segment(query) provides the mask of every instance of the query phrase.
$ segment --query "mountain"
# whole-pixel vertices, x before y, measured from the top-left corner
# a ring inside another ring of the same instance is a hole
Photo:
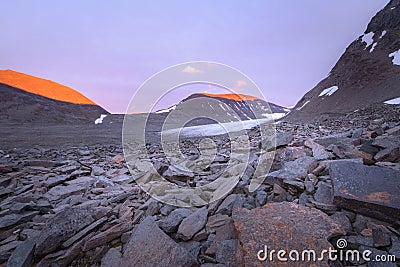
[[[400,0],[393,0],[374,16],[368,25],[364,33],[350,44],[333,68],[328,76],[317,84],[314,88],[304,95],[285,119],[288,121],[297,121],[301,122],[310,121],[322,118],[325,116],[333,116],[349,112],[379,103],[380,104],[388,100],[396,98],[400,96]]]
[[[14,123],[34,122],[41,123],[64,123],[87,122],[93,122],[103,114],[108,114],[108,112],[80,93],[66,86],[51,81],[11,70],[0,70],[0,121]]]
[[[168,113],[173,110],[181,111],[179,113],[187,115],[188,118],[196,117],[202,114],[206,114],[203,119],[197,119],[191,122],[190,125],[208,124],[213,122],[208,119],[208,114],[219,122],[227,122],[241,120],[248,120],[258,118],[270,118],[277,119],[287,114],[290,110],[280,106],[249,95],[239,94],[221,94],[197,93],[189,96],[176,105],[164,110],[157,111],[156,113]],[[272,110],[270,115],[268,110]]]

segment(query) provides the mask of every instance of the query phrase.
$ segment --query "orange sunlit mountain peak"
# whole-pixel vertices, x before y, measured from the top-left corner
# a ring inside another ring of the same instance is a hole
[[[258,100],[259,98],[253,96],[242,94],[233,94],[235,93],[227,94],[215,94],[204,92],[203,92],[200,94],[210,97],[224,98],[239,101],[254,100]]]
[[[35,94],[55,100],[77,104],[81,104],[98,105],[80,93],[71,88],[57,83],[52,81],[29,75],[11,70],[0,70],[0,83],[2,83],[22,90],[30,93]]]

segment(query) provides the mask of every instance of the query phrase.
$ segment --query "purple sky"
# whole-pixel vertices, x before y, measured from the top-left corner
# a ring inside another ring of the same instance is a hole
[[[106,1],[51,0],[28,1],[0,1],[0,30],[1,34],[0,51],[0,69],[11,69],[52,80],[76,89],[111,112],[118,113],[125,112],[130,99],[137,88],[152,75],[169,66],[189,61],[205,60],[223,63],[238,69],[251,78],[262,90],[268,101],[285,106],[292,106],[309,90],[325,77],[348,45],[364,32],[369,21],[390,0],[347,0],[323,1],[318,0],[286,1],[279,0],[259,1]],[[165,105],[170,105],[178,100],[175,96],[165,101]],[[137,111],[143,111],[150,103],[144,103]]]

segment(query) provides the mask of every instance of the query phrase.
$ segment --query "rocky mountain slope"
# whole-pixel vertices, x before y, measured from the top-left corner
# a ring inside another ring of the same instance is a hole
[[[261,99],[252,96],[240,94],[221,94],[197,93],[191,95],[175,105],[167,109],[156,112],[157,113],[168,113],[173,110],[182,115],[182,120],[186,120],[185,117],[190,118],[198,117],[200,115],[210,115],[205,117],[213,118],[219,122],[229,122],[241,120],[249,120],[257,118],[268,118],[277,119],[287,114],[290,110],[275,104],[267,102]],[[197,119],[191,122],[187,125],[197,125],[213,123],[216,122],[208,119]]]
[[[102,114],[108,114],[108,112],[80,93],[72,89],[57,83],[10,70],[0,71],[0,121],[6,123],[22,123],[26,122],[35,123],[62,123],[93,122]]]
[[[351,43],[335,65],[328,76],[320,82],[311,90],[302,97],[293,110],[285,119],[288,121],[308,121],[317,119],[324,115],[332,115],[343,114],[347,112],[356,110],[374,103],[380,103],[400,96],[400,0],[392,0],[388,5],[374,16],[368,25],[364,33]]]

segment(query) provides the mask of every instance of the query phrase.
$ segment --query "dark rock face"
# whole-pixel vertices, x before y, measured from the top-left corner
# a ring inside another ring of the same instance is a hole
[[[198,266],[192,255],[160,230],[152,217],[147,217],[142,223],[138,225],[129,242],[128,243],[123,255],[122,266]]]
[[[242,244],[245,252],[244,257],[245,266],[256,266],[266,264],[280,264],[276,258],[273,262],[268,262],[269,256],[268,254],[265,262],[260,261],[257,256],[259,250],[264,250],[264,246],[267,245],[269,250],[275,249],[276,250],[283,249],[287,251],[294,250],[302,251],[304,248],[313,249],[319,252],[332,246],[327,239],[335,235],[344,234],[343,230],[331,219],[325,214],[315,209],[289,203],[273,203],[257,208],[250,211],[245,209],[234,210],[233,217],[235,225],[239,232],[239,238]],[[327,260],[319,262],[320,266],[329,266]],[[310,266],[309,262],[300,263],[296,266]],[[265,253],[260,253],[262,259]]]
[[[262,118],[262,114],[269,112],[274,113],[287,113],[288,109],[272,103],[269,103],[265,101],[260,99],[240,101],[236,100],[219,97],[214,97],[201,94],[192,94],[192,95],[181,101],[181,103],[185,103],[187,101],[201,99],[201,104],[207,107],[212,107],[216,114],[220,113],[224,115],[225,118],[231,117],[232,121],[238,118],[241,120],[258,119]],[[223,109],[216,101],[226,104],[228,108],[227,108]],[[198,121],[197,124],[208,124],[203,122]],[[178,109],[183,105],[178,104],[176,109]],[[224,110],[229,108],[230,109],[228,112]],[[197,122],[192,122],[195,124]]]
[[[360,164],[349,162],[335,162],[330,164],[329,170],[330,176],[333,182],[335,194],[334,199],[335,204],[341,207],[356,211],[363,214],[398,224],[400,224],[400,171],[374,166],[367,166]]]
[[[324,79],[314,88],[304,95],[285,119],[289,121],[309,121],[318,119],[322,119],[322,115],[329,116],[333,116],[365,107],[374,103],[380,103],[400,96],[400,66],[394,65],[392,61],[393,57],[389,57],[390,54],[400,49],[400,43],[398,42],[400,34],[400,1],[396,0],[391,0],[384,9],[380,11],[373,17],[364,34],[351,43],[331,71],[328,77]],[[331,95],[327,95],[319,96],[324,90],[333,86],[337,86],[338,90]],[[365,36],[372,38],[370,43]]]
[[[95,105],[81,104],[76,104],[54,100],[38,95],[34,94],[0,83],[0,121],[8,123],[61,123],[65,124],[82,123],[92,123],[103,114],[109,114],[108,112],[99,106]]]

